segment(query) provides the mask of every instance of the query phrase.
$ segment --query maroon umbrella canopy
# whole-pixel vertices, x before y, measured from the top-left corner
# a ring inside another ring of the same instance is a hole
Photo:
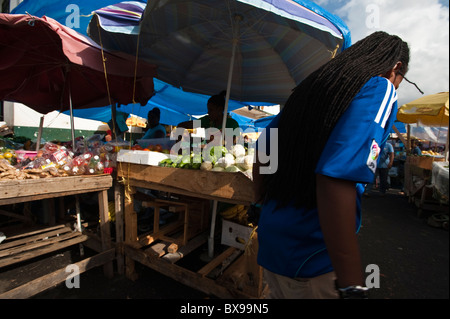
[[[127,104],[135,102],[145,105],[153,94],[153,78],[156,74],[156,66],[140,61],[136,62],[135,56],[120,53],[102,52],[101,48],[90,39],[48,17],[39,18],[30,15],[12,14],[0,14],[0,100],[19,102],[28,106],[41,113],[47,113],[54,110],[64,111],[70,109],[70,98],[73,108],[83,108],[104,106],[113,103]]]

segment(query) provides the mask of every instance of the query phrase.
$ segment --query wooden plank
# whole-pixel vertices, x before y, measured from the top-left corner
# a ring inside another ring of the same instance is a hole
[[[118,168],[118,176],[135,181],[143,181],[149,183],[171,188],[173,193],[179,193],[196,197],[211,198],[225,200],[225,199],[237,201],[253,202],[254,195],[253,188],[253,182],[242,173],[216,172],[197,170],[192,170],[164,167],[126,163]]]
[[[0,260],[0,268],[7,266],[33,258],[71,246],[85,241],[89,238],[85,235],[80,235],[78,236],[62,242],[58,242],[48,246],[42,247],[37,251],[33,251],[24,253],[6,258]]]
[[[168,243],[166,242],[160,242],[152,245],[148,248],[144,250],[144,252],[155,256],[158,257],[162,257],[167,252],[166,249],[168,245]]]
[[[75,232],[71,232],[63,234],[59,236],[58,234],[53,234],[57,236],[45,239],[45,237],[41,238],[37,241],[28,243],[25,245],[21,245],[0,251],[0,256],[1,258],[18,254],[36,249],[41,247],[51,245],[55,243],[59,242],[75,237],[79,236],[80,233]]]
[[[174,232],[178,229],[182,227],[183,227],[183,222],[177,221],[178,222],[173,222],[168,224],[163,227],[156,232],[151,232],[150,234],[144,235],[139,236],[139,240],[138,242],[140,247],[142,247],[150,244],[159,239],[163,238],[166,234]]]
[[[23,285],[0,294],[0,299],[23,299],[28,298],[55,286],[60,283],[65,281],[70,274],[66,272],[65,267],[56,271],[34,280]],[[91,269],[112,261],[115,256],[115,249],[111,249],[94,256],[83,260],[74,264],[78,267],[80,274],[85,272]]]
[[[125,244],[136,246],[138,240],[137,227],[137,215],[134,209],[134,203],[133,199],[136,189],[132,186],[128,185],[124,187],[124,210],[125,232]],[[125,254],[125,274],[128,279],[133,280],[137,280],[137,274],[135,271],[135,265],[134,261]]]
[[[199,235],[191,240],[187,242],[187,244],[181,247],[174,253],[168,253],[166,254],[161,258],[171,263],[175,263],[185,256],[187,255],[202,245],[207,241],[208,235],[206,232]]]
[[[257,260],[258,242],[256,233],[251,239],[250,245],[246,249],[243,255],[241,256],[226,269],[223,275],[216,280],[220,284],[228,287],[232,287],[256,298],[260,298],[263,290],[263,272],[262,267],[258,265]]]
[[[33,235],[38,234],[49,231],[66,227],[66,226],[62,224],[60,225],[45,228],[41,228],[37,230],[24,233],[13,236],[8,236],[3,243],[7,242],[9,240],[15,240],[19,238],[27,237]]]
[[[112,242],[111,243],[110,225],[108,203],[108,199],[107,192],[108,191],[104,190],[99,192],[98,193],[99,213],[100,219],[100,233],[102,244],[102,250],[105,251],[111,248]],[[104,264],[104,272],[106,277],[111,278],[113,277],[113,262],[108,263]]]
[[[26,201],[63,196],[70,194],[74,194],[78,192],[86,193],[92,191],[97,191],[100,189],[109,189],[112,185],[112,177],[106,174],[104,175],[100,175],[59,177],[33,180],[13,180],[0,182],[0,205],[4,205],[8,200],[14,200],[19,203],[21,199],[26,199]]]
[[[72,232],[72,229],[69,227],[66,227],[62,228],[58,228],[58,229],[40,233],[36,235],[33,235],[25,237],[20,239],[7,241],[3,242],[0,246],[0,258],[2,255],[1,251],[17,246],[20,246],[28,243],[32,243],[39,240],[43,240],[46,237],[52,237],[56,235],[60,235],[64,234],[68,232]]]
[[[220,265],[225,259],[232,255],[237,248],[233,247],[230,247],[227,249],[218,256],[213,259],[213,260],[203,267],[198,271],[196,272],[204,276],[205,276],[210,273],[213,269]]]
[[[129,246],[130,245],[124,245],[124,249],[126,256],[150,268],[183,284],[196,289],[205,293],[213,295],[223,299],[249,299],[254,297],[237,290],[228,288],[218,284],[213,280],[203,276],[197,273],[181,267],[175,264],[166,262],[164,258],[158,258],[154,256],[151,256],[140,250]]]
[[[108,188],[88,190],[78,190],[64,191],[56,193],[41,194],[37,195],[23,197],[7,198],[4,199],[0,198],[0,206],[5,205],[20,203],[24,202],[28,202],[40,200],[57,197],[71,196],[72,195],[83,194],[91,192],[96,192],[102,190],[106,190],[110,188],[108,186]]]
[[[124,217],[123,194],[123,186],[116,182],[114,184],[115,215],[116,221],[116,243],[119,247],[123,244],[124,240]],[[116,258],[117,266],[117,271],[119,275],[124,275],[124,256],[122,250],[118,249]]]
[[[147,181],[135,180],[127,180],[126,183],[130,186],[146,188],[174,194],[192,197],[192,196],[196,196],[197,198],[209,200],[218,200],[222,202],[232,203],[235,204],[250,205],[252,202],[247,199],[234,199],[222,198],[206,194],[196,193],[178,188],[173,187]]]
[[[155,243],[148,248],[143,251],[158,257],[162,257],[163,256],[167,253],[172,253],[170,254],[176,253],[178,249],[178,245],[169,241],[160,241],[162,242]]]

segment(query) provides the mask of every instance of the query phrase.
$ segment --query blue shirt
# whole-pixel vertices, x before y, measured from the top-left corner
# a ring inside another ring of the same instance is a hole
[[[166,130],[164,126],[160,124],[158,124],[158,125],[152,128],[149,128],[145,134],[142,138],[143,139],[150,139],[155,138],[155,133],[158,131],[162,131],[164,135],[165,138],[166,134]]]
[[[315,173],[337,178],[356,182],[357,202],[356,201],[357,213],[355,231],[359,232],[361,209],[361,196],[364,190],[362,183],[369,183],[373,181],[380,152],[388,136],[396,116],[397,108],[397,96],[393,84],[383,77],[374,77],[369,80],[355,97],[334,128],[324,148],[316,168]],[[326,248],[320,226],[317,209],[296,209],[293,204],[276,210],[276,202],[272,200],[264,203],[258,225],[258,237],[259,243],[258,264],[275,273],[289,277],[297,277],[310,278],[329,272],[333,270]],[[279,116],[267,127],[274,128],[278,126]]]
[[[388,166],[390,162],[390,154],[393,153],[394,153],[394,149],[392,145],[390,143],[386,143],[381,153],[378,167],[381,168],[388,168]]]

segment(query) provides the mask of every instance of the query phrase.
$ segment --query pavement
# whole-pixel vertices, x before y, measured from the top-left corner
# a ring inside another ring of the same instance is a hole
[[[370,197],[364,197],[362,202],[363,212],[362,218],[363,222],[360,232],[360,247],[364,266],[372,264],[378,265],[380,272],[380,287],[371,290],[371,298],[384,299],[449,299],[449,234],[447,230],[430,226],[427,219],[437,211],[423,211],[419,218],[418,213],[418,208],[403,195],[399,195],[399,190],[392,189],[384,197],[376,192],[371,193]]]
[[[364,267],[368,266],[366,273],[368,280],[377,287],[371,290],[371,299],[449,299],[449,230],[430,226],[427,221],[434,211],[424,211],[420,218],[417,213],[417,207],[395,189],[382,196],[375,191],[368,197],[363,197],[363,222],[359,237],[361,253]],[[102,267],[92,269],[80,275],[80,288],[68,289],[64,283],[33,297],[33,299],[190,299],[213,299],[215,296],[209,296],[191,287],[186,286],[137,263],[136,269],[139,276],[136,281],[129,280],[124,276],[116,274],[112,279],[105,278]],[[67,259],[73,258],[79,252],[75,250],[61,252],[51,258],[56,263],[59,257],[67,265]],[[35,269],[44,269],[44,266],[39,266],[39,262],[49,265],[49,261],[39,261],[29,266]]]

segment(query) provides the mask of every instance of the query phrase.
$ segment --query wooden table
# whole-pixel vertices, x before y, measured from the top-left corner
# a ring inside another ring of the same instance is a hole
[[[136,261],[184,284],[209,294],[222,298],[260,298],[263,290],[262,281],[262,268],[256,263],[257,241],[255,236],[249,245],[253,248],[245,253],[234,247],[227,248],[198,271],[192,271],[177,265],[176,262],[182,257],[204,244],[208,238],[205,232],[193,238],[188,239],[187,243],[181,247],[174,253],[163,253],[156,256],[153,250],[147,247],[159,238],[153,234],[149,237],[138,236],[137,227],[137,215],[134,209],[134,199],[137,187],[171,193],[200,199],[217,201],[236,204],[250,205],[253,201],[253,182],[247,177],[241,173],[216,172],[196,170],[191,170],[126,163],[121,163],[118,167],[118,179],[123,183],[124,191],[125,240],[123,247],[125,258],[125,273],[128,278],[135,279],[134,261]],[[217,267],[234,258],[236,258],[223,273],[223,275],[215,279],[211,279],[207,276]]]
[[[405,172],[405,180],[404,184],[405,194],[408,196],[409,202],[413,203],[418,207],[417,213],[418,217],[422,217],[423,213],[423,210],[437,210],[439,211],[446,208],[441,206],[437,201],[432,198],[432,187],[431,183],[432,171],[432,164],[437,160],[432,157],[424,156],[408,156],[405,163],[404,174]]]
[[[98,193],[100,225],[100,232],[102,244],[102,251],[93,257],[87,258],[75,264],[81,273],[97,266],[104,265],[105,276],[112,277],[113,273],[112,261],[115,257],[115,250],[112,246],[110,235],[110,227],[108,215],[108,205],[107,190],[111,188],[113,179],[110,175],[85,175],[81,176],[61,177],[31,180],[22,180],[0,181],[0,206],[12,204],[94,192]],[[57,225],[6,238],[0,245],[0,268],[17,264],[24,261],[77,244],[87,242],[88,236],[79,231],[75,231],[65,225]],[[64,268],[32,281],[26,284],[0,294],[0,298],[27,298],[45,290],[61,282],[65,281],[68,275]]]

